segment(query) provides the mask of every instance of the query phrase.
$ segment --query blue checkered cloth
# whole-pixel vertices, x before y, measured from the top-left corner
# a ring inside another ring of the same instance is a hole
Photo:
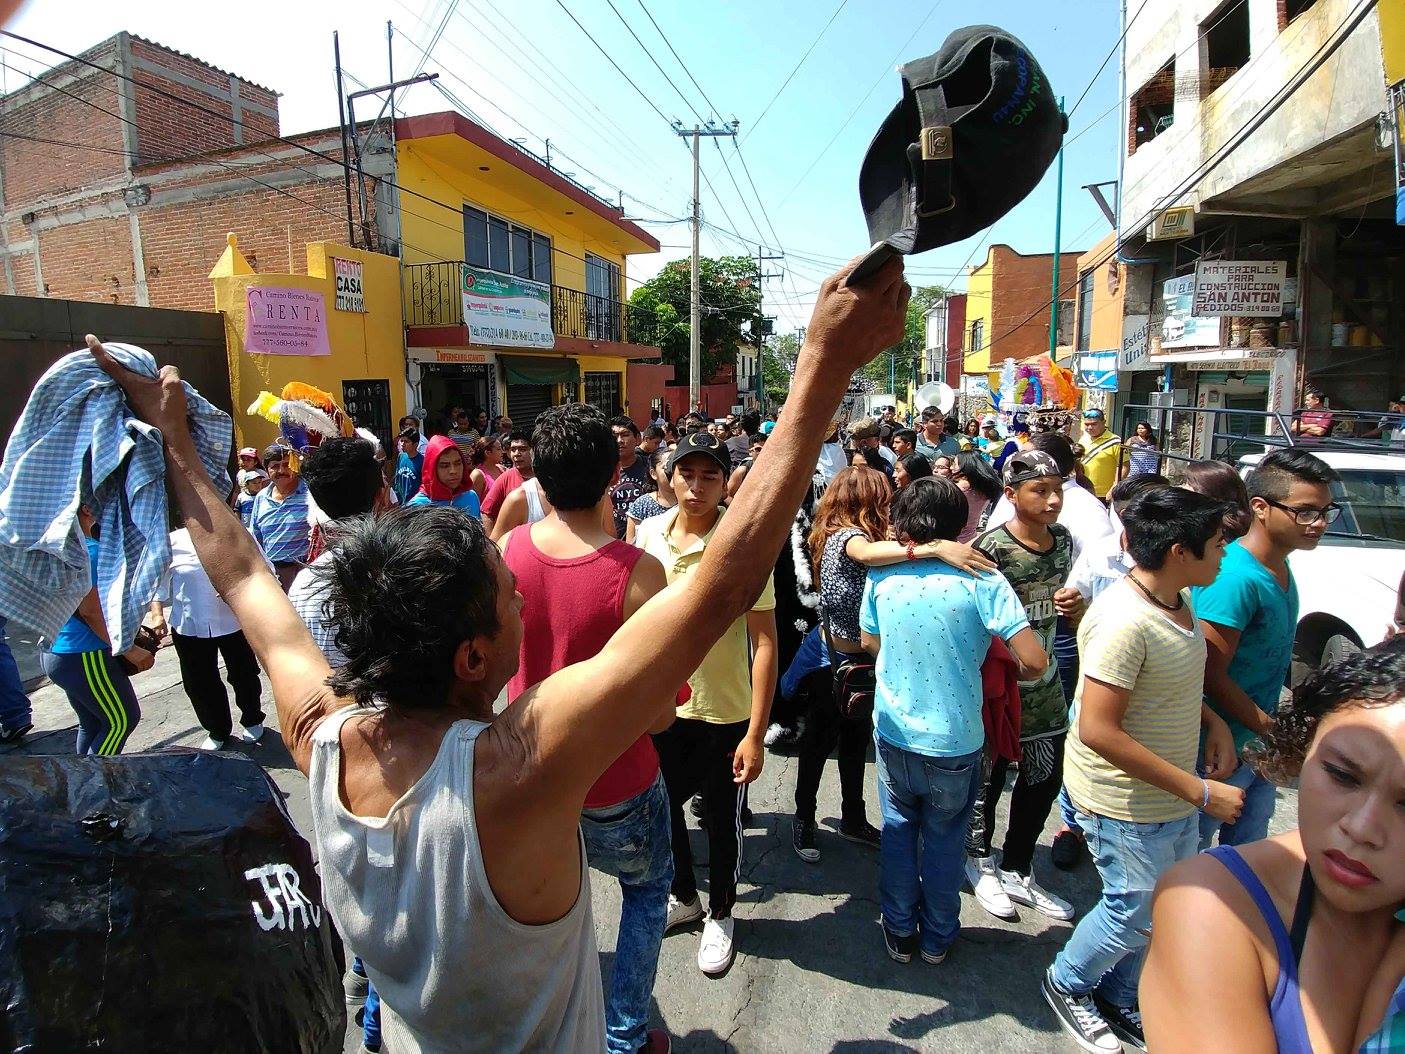
[[[54,364],[37,383],[10,437],[0,469],[0,616],[11,618],[52,639],[93,585],[84,540],[76,519],[80,503],[96,513],[101,538],[96,585],[115,653],[130,649],[145,611],[170,560],[168,512],[163,444],[159,430],[135,419],[117,385],[84,350],[71,353]],[[222,494],[231,488],[226,468],[232,447],[233,421],[186,383],[191,429],[204,468]],[[146,349],[112,342],[105,347],[123,366],[151,378],[158,374],[156,361]]]

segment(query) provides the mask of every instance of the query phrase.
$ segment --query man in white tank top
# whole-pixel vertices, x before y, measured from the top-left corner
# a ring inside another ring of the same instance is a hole
[[[188,428],[185,389],[171,366],[156,380],[128,372],[90,335],[92,355],[123,389],[133,413],[162,432],[171,485],[209,579],[233,610],[272,684],[281,733],[297,766],[308,774],[325,904],[381,995],[386,1044],[396,1054],[420,1051],[604,1051],[605,1043],[600,976],[578,820],[587,792],[606,768],[672,704],[681,683],[759,594],[772,565],[754,554],[779,551],[819,453],[819,441],[855,370],[901,339],[910,290],[896,256],[860,287],[843,285],[843,273],[825,281],[794,372],[785,429],[774,433],[686,583],[662,592],[635,614],[594,658],[551,674],[495,719],[492,704],[518,665],[522,604],[508,569],[475,520],[453,508],[396,509],[349,529],[330,564],[329,595],[348,660],[334,675],[232,509],[207,478]],[[658,664],[656,639],[635,624],[688,626],[670,644],[670,663]]]

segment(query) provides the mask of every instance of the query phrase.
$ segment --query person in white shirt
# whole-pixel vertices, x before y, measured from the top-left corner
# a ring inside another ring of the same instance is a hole
[[[1077,483],[1074,477],[1075,458],[1071,444],[1067,437],[1057,433],[1040,433],[1031,437],[1029,447],[1049,453],[1064,474],[1063,488],[1064,500],[1057,522],[1068,529],[1072,536],[1074,559],[1078,558],[1084,548],[1114,533],[1108,510],[1098,498]],[[999,526],[1013,518],[1014,510],[1008,498],[1002,497],[987,522],[987,530]]]
[[[257,742],[264,732],[259,665],[235,615],[215,591],[196,554],[187,529],[182,528],[170,534],[171,563],[162,582],[160,599],[170,605],[169,625],[180,668],[182,684],[207,738],[199,745],[202,750],[225,750],[234,734],[228,695],[220,676],[219,659],[224,658],[227,682],[233,689],[242,724],[237,737],[247,743]]]
[[[1097,540],[1082,552],[1075,562],[1066,583],[1068,587],[1076,589],[1089,605],[1109,586],[1126,575],[1133,565],[1124,547],[1125,538],[1119,514],[1131,500],[1148,490],[1171,485],[1159,474],[1147,473],[1120,481],[1109,493],[1114,532]]]

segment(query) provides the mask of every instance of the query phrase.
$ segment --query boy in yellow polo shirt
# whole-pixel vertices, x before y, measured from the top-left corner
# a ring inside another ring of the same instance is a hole
[[[709,842],[709,907],[698,954],[699,969],[711,976],[725,972],[734,958],[732,911],[740,869],[744,787],[760,775],[764,760],[764,738],[777,676],[774,581],[770,578],[745,619],[738,619],[709,652],[687,683],[691,693],[672,727],[654,738],[670,800],[675,874],[665,933],[703,918],[682,804],[701,790]],[[720,519],[731,463],[727,448],[711,433],[696,432],[682,438],[665,465],[678,502],[673,509],[639,523],[633,543],[660,560],[670,585],[697,567]]]

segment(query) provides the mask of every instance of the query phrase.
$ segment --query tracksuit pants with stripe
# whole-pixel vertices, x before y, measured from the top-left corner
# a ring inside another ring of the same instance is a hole
[[[110,652],[103,650],[66,654],[42,652],[41,661],[45,674],[64,691],[78,718],[77,753],[111,756],[119,753],[141,717],[136,695],[126,672]]]
[[[734,782],[731,755],[748,731],[749,721],[718,725],[694,719],[679,718],[665,731],[653,736],[670,802],[674,872],[672,892],[680,901],[689,902],[698,894],[689,835],[684,816],[684,804],[696,793],[701,793],[708,840],[709,906],[711,917],[719,919],[729,916],[735,902],[740,870],[742,834],[742,812],[745,802],[745,787]]]

